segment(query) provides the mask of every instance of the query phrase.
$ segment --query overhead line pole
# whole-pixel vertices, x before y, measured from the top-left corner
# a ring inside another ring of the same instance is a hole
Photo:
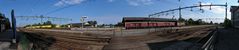
[[[228,5],[217,4],[213,4],[211,5],[205,5],[193,6],[184,7],[180,7],[178,8],[165,11],[157,12],[159,13],[150,14],[149,17],[155,15],[163,13],[165,13],[173,11],[180,10],[180,13],[182,9],[193,8],[198,7],[211,6],[226,6]]]
[[[227,8],[228,4],[226,2],[225,9],[225,18],[227,18]]]
[[[182,15],[181,10],[182,10],[180,6],[179,9],[179,18],[182,18]]]

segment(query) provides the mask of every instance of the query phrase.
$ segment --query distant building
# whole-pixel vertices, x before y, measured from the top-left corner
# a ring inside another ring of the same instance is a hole
[[[2,14],[0,14],[0,32],[2,32],[7,29],[10,29],[10,23],[8,18],[7,18]]]
[[[76,28],[82,27],[82,23],[71,23],[67,25],[71,25],[71,27],[78,27]]]
[[[230,13],[231,11],[231,19],[233,27],[238,28],[239,28],[239,6],[231,6]]]
[[[92,27],[96,27],[97,23],[96,21],[90,21],[86,22],[84,24],[82,23],[71,23],[66,25],[71,25],[71,27],[79,27],[77,28],[82,27],[82,25],[85,25],[83,27],[89,27],[87,28]]]
[[[126,29],[137,28],[145,28],[160,27],[165,27],[178,26],[177,21],[178,20],[172,19],[160,18],[156,18],[142,17],[124,17],[122,21],[123,24]]]

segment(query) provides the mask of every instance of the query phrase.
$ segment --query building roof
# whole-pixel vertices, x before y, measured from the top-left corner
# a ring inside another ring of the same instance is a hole
[[[239,8],[239,6],[231,6],[230,12],[234,12],[238,10]]]
[[[123,21],[127,21],[125,20],[129,21],[130,20],[134,20],[141,21],[139,20],[144,21],[178,21],[174,19],[162,18],[155,18],[143,17],[125,17],[124,16]]]

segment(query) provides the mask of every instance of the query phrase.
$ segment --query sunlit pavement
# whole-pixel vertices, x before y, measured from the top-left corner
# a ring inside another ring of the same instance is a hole
[[[16,44],[12,43],[12,41],[13,35],[12,30],[8,30],[4,32],[1,32],[0,35],[0,50],[16,50]]]
[[[239,49],[238,45],[239,47],[239,29],[235,29],[229,28],[227,29],[219,29],[217,37],[217,40],[215,44],[215,49],[218,50],[238,50]]]

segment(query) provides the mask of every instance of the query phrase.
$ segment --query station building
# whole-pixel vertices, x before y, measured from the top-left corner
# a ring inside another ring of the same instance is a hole
[[[181,25],[177,22],[178,21],[174,19],[160,18],[156,18],[142,17],[124,17],[122,21],[123,24],[126,29],[135,28],[150,28],[155,27],[153,28],[158,27],[170,27],[175,26],[179,26]]]
[[[231,11],[231,19],[233,27],[238,28],[239,28],[239,6],[231,6],[230,13]]]

